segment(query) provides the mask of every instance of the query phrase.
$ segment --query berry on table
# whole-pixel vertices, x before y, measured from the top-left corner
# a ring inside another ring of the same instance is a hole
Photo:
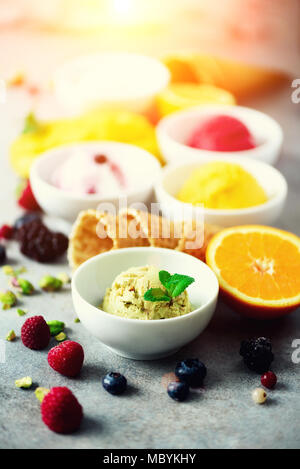
[[[68,340],[56,346],[51,349],[48,354],[48,362],[51,367],[56,371],[65,376],[74,377],[80,373],[83,364],[84,358],[84,352],[82,347],[79,343],[72,341]]]
[[[43,422],[47,425],[49,429],[57,433],[67,434],[76,431],[80,426],[83,416],[82,407],[72,392],[66,387],[53,387],[43,398],[41,404],[41,414]]]
[[[35,220],[31,222],[23,225],[17,230],[16,237],[20,244],[20,249],[23,254],[39,262],[50,262],[55,260],[66,252],[68,245],[68,238],[62,233],[57,233],[50,230],[39,220]]]
[[[277,377],[274,372],[270,371],[268,371],[261,376],[261,384],[265,387],[269,389],[273,389],[276,386],[277,382]]]
[[[266,402],[267,398],[267,393],[261,388],[256,388],[252,393],[252,397],[253,401],[257,404],[263,404]]]
[[[18,205],[24,209],[30,211],[40,211],[41,209],[34,196],[29,180],[28,180],[26,185],[18,199]]]
[[[6,260],[6,251],[5,247],[1,244],[0,245],[0,265],[3,265]]]
[[[274,359],[271,342],[267,338],[261,337],[241,342],[240,354],[243,358],[245,364],[249,369],[258,373],[263,373],[269,370],[270,366]]]
[[[175,374],[178,379],[182,382],[187,384],[191,387],[199,387],[203,384],[203,380],[205,379],[207,372],[206,366],[200,361],[196,358],[197,359],[187,359],[178,363],[175,369]]]
[[[121,374],[117,372],[110,372],[104,376],[102,380],[102,383],[105,390],[114,395],[119,395],[123,394],[126,389],[127,385],[127,379]]]
[[[44,318],[41,316],[34,316],[27,319],[24,323],[21,330],[21,338],[24,345],[29,348],[35,350],[40,350],[45,348],[49,344],[50,338],[50,329]]]
[[[12,238],[13,237],[14,229],[10,225],[4,224],[0,229],[0,239],[4,239],[8,240]]]
[[[185,400],[188,397],[189,393],[189,387],[187,383],[183,382],[170,382],[168,385],[167,392],[170,397],[175,400],[181,402]]]

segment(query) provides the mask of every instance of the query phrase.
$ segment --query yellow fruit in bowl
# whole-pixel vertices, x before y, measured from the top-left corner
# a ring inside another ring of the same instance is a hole
[[[164,161],[158,149],[154,127],[144,116],[137,114],[124,111],[118,111],[96,110],[75,118],[65,119],[48,122],[42,122],[36,121],[32,115],[28,116],[24,131],[12,144],[10,150],[10,158],[12,166],[18,175],[25,178],[29,176],[30,167],[35,158],[45,151],[58,146],[74,142],[86,141],[109,140],[125,143],[133,144],[145,149],[157,157],[162,165]]]
[[[174,112],[191,107],[210,104],[227,105],[234,105],[236,102],[234,96],[226,90],[207,84],[183,83],[173,83],[166,88],[157,98],[157,103],[159,115],[163,117]]]

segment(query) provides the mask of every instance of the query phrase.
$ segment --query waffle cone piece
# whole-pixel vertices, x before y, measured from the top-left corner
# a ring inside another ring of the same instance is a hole
[[[145,247],[149,246],[173,249],[193,255],[205,262],[205,254],[208,243],[214,234],[220,230],[219,226],[205,224],[203,229],[196,226],[196,221],[174,223],[160,216],[133,209],[123,209],[117,216],[91,209],[80,213],[72,228],[69,245],[68,258],[71,268],[74,270],[85,261],[98,254],[112,250],[133,247]]]

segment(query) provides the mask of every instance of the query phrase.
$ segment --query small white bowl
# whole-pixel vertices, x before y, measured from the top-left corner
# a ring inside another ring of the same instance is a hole
[[[136,112],[146,111],[153,103],[154,97],[168,85],[170,78],[170,73],[166,66],[155,58],[139,54],[124,52],[102,52],[77,58],[61,66],[54,75],[54,91],[60,102],[71,112],[81,112],[99,107],[120,108]]]
[[[97,154],[102,153],[112,157],[115,162],[134,172],[134,177],[137,181],[137,185],[135,189],[124,191],[124,195],[127,199],[128,204],[137,203],[147,203],[152,199],[154,182],[158,179],[161,173],[161,167],[157,159],[150,153],[136,146],[128,144],[106,141],[100,141],[98,142],[86,142],[68,145],[64,145],[48,151],[41,155],[32,165],[30,175],[30,180],[33,192],[41,208],[48,214],[63,218],[69,221],[73,222],[81,210],[86,210],[92,208],[96,209],[101,203],[106,203],[113,204],[118,211],[119,205],[119,193],[112,197],[99,196],[98,194],[78,194],[62,190],[56,187],[50,182],[50,178],[56,167],[76,149]]]
[[[199,335],[205,329],[212,317],[216,306],[219,286],[216,276],[208,266],[196,258],[187,254],[167,249],[144,247],[142,248],[130,248],[111,251],[94,257],[85,262],[76,270],[72,282],[72,293],[75,310],[82,324],[105,345],[118,354],[127,358],[142,360],[149,360],[161,358],[172,354]],[[190,300],[195,309],[186,315],[174,318],[159,320],[145,320],[129,319],[109,314],[97,307],[101,303],[107,287],[111,286],[116,276],[131,267],[155,264],[160,270],[189,275],[195,278],[195,282],[188,288]]]
[[[157,127],[157,132],[158,142],[162,153],[166,160],[171,163],[185,163],[191,161],[197,161],[201,162],[205,157],[215,157],[222,158],[227,156],[242,157],[247,157],[267,163],[271,164],[275,164],[279,156],[283,139],[283,133],[281,127],[274,119],[263,113],[250,108],[238,106],[224,106],[212,105],[193,108],[175,113],[162,119]],[[257,144],[256,148],[248,150],[231,152],[221,152],[197,149],[188,146],[186,142],[200,124],[205,121],[208,117],[222,114],[235,117],[244,123],[252,134]]]
[[[163,215],[179,222],[185,218],[196,218],[205,222],[225,227],[235,226],[243,224],[263,224],[268,225],[274,223],[279,217],[282,212],[287,196],[287,183],[285,179],[279,171],[270,165],[247,158],[223,157],[222,159],[218,158],[207,157],[196,163],[190,163],[183,165],[172,165],[168,166],[163,170],[161,178],[155,186],[155,194]],[[206,163],[211,162],[214,160],[232,163],[237,163],[247,171],[252,174],[264,189],[268,197],[267,202],[256,206],[240,209],[211,209],[194,206],[190,204],[184,203],[176,198],[176,196],[183,184],[193,171]]]

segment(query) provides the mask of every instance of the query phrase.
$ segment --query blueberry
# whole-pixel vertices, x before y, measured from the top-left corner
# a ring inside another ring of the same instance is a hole
[[[5,247],[1,244],[0,245],[0,266],[2,263],[3,265],[6,260],[6,251]]]
[[[185,400],[188,397],[189,393],[189,388],[188,384],[181,382],[170,382],[168,385],[167,391],[169,396],[173,399],[180,402]]]
[[[203,383],[204,378],[206,377],[207,371],[206,366],[202,362],[197,359],[187,359],[177,364],[175,370],[175,374],[178,379],[182,382],[186,383],[191,387],[200,387]]]
[[[105,390],[114,395],[118,395],[122,394],[125,390],[127,386],[127,381],[125,377],[119,373],[115,372],[110,372],[102,379],[102,383]]]
[[[40,214],[33,212],[29,212],[24,215],[16,219],[14,224],[14,228],[17,230],[23,226],[25,224],[41,218],[40,215]]]

